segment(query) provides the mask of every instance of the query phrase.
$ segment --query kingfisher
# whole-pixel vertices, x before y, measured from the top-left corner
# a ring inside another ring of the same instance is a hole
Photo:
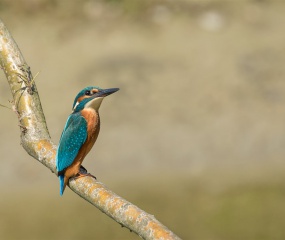
[[[95,86],[91,86],[85,88],[79,92],[75,98],[72,109],[73,110],[67,120],[59,142],[56,157],[56,166],[60,183],[60,194],[62,196],[70,177],[80,178],[92,174],[80,172],[80,167],[84,159],[91,149],[96,141],[100,130],[100,124],[99,109],[104,97],[116,92],[120,89],[118,88],[114,88],[102,89]]]

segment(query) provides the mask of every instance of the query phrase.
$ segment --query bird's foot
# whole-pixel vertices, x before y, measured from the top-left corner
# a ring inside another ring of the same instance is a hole
[[[74,176],[75,179],[87,176],[90,176],[94,178],[94,179],[98,179],[96,177],[89,173],[88,172],[81,164],[79,172]]]
[[[80,168],[80,172],[87,173],[88,173],[86,168],[81,165]]]
[[[89,173],[79,173],[81,172],[77,173],[74,177],[74,179],[77,179],[83,177],[89,176],[95,178],[93,179],[98,179],[96,177]]]

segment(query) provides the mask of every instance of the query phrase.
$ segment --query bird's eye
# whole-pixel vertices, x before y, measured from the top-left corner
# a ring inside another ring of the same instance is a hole
[[[86,90],[85,93],[85,95],[90,96],[91,94],[92,93],[88,90]]]

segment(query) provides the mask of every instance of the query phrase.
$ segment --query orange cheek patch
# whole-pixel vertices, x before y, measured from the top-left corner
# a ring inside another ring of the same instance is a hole
[[[79,97],[77,101],[79,103],[86,98],[90,98],[92,96],[88,96],[84,95],[84,96]]]

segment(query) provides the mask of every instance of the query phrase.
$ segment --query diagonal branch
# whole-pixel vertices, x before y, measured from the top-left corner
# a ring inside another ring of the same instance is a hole
[[[50,169],[56,175],[55,158],[57,146],[52,142],[49,134],[41,105],[38,93],[32,74],[21,53],[18,47],[2,21],[0,19],[0,64],[7,78],[13,97],[13,109],[17,114],[21,131],[21,144],[27,152],[30,155]],[[108,189],[101,183],[90,177],[83,177],[85,178],[71,179],[69,182],[70,189],[86,200],[123,226],[129,229],[145,239],[181,239],[163,225],[152,216],[114,193]]]

